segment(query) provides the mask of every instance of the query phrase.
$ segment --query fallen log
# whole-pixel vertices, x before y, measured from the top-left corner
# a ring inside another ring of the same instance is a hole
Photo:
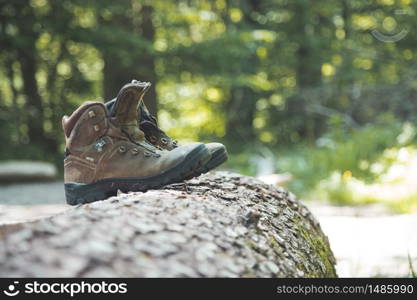
[[[220,172],[204,175],[181,184],[171,185],[159,190],[152,190],[145,193],[120,194],[109,199],[73,208],[62,214],[38,221],[16,225],[10,230],[0,229],[0,277],[26,276],[35,277],[43,276],[88,277],[263,277],[336,277],[335,260],[326,237],[323,233],[318,222],[304,205],[284,189],[265,184],[253,178],[231,173]]]

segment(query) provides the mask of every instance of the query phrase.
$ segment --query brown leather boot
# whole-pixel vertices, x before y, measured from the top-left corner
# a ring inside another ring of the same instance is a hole
[[[176,140],[174,140],[158,127],[156,118],[150,114],[143,101],[143,97],[152,83],[146,82],[141,82],[133,79],[132,82],[123,86],[117,97],[105,104],[111,115],[116,117],[120,125],[132,140],[142,142],[144,136],[147,142],[160,149],[171,151],[179,146]],[[220,143],[209,143],[205,144],[211,155],[211,159],[205,164],[188,176],[187,179],[194,177],[207,172],[217,167],[226,161],[228,157],[226,147]]]
[[[173,151],[160,151],[151,145],[133,143],[123,131],[115,125],[113,119],[109,116],[106,107],[100,102],[89,102],[81,106],[69,117],[63,117],[63,125],[66,141],[66,156],[64,160],[65,182],[65,188],[67,203],[73,205],[91,202],[104,199],[117,194],[118,189],[124,192],[133,191],[144,191],[149,189],[158,188],[164,185],[181,181],[196,169],[205,164],[211,156],[207,148],[202,143],[194,143],[177,148]]]

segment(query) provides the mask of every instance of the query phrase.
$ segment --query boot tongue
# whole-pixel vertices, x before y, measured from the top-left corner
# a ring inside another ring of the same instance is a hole
[[[132,104],[136,104],[136,107],[134,107],[134,111],[137,111],[140,104],[145,94],[151,86],[151,82],[143,82],[135,80],[132,80],[131,83],[126,84],[122,87],[118,93],[117,97],[106,103],[107,108],[109,111],[112,117],[116,116],[126,109],[126,105]],[[133,101],[128,101],[127,97],[128,98],[133,96],[134,97]],[[127,108],[130,112],[131,107]]]
[[[64,116],[62,120],[62,124],[65,135],[68,139],[75,125],[78,120],[86,110],[93,106],[98,105],[103,107],[104,108],[103,104],[99,102],[87,102],[81,106],[70,115],[72,116]]]
[[[145,137],[144,132],[138,128],[138,127],[137,123],[132,123],[128,124],[122,124],[121,127],[124,132],[135,142],[140,142],[144,141]]]
[[[141,103],[143,97],[146,91],[147,91],[151,84],[147,82],[143,82],[132,80],[132,82],[127,84],[121,88],[115,100],[112,100],[110,104],[106,107],[110,110],[110,115],[115,119],[117,123],[128,136],[135,142],[139,142],[144,141],[145,137],[143,132],[139,128],[137,117],[137,112]]]

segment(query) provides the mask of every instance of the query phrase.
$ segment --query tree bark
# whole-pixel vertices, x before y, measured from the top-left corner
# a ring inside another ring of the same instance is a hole
[[[155,70],[155,59],[152,53],[145,53],[138,58],[141,77],[143,81],[150,81],[152,84],[145,97],[145,103],[152,115],[157,116],[158,108],[157,94],[156,92],[157,76]],[[141,13],[142,17],[140,28],[143,36],[148,42],[151,46],[153,44],[155,37],[155,28],[152,20],[153,12],[153,7],[150,5],[143,5]]]
[[[296,57],[295,76],[297,87],[297,93],[287,100],[287,114],[297,116],[293,121],[292,125],[297,134],[302,138],[314,141],[319,134],[321,127],[321,119],[313,115],[309,115],[308,102],[312,100],[314,90],[321,87],[321,68],[322,62],[319,48],[317,44],[319,38],[320,21],[315,22],[309,8],[313,4],[308,1],[297,1],[292,4],[295,15],[292,20],[291,25],[294,35],[294,41],[299,45],[295,53]],[[308,27],[313,31],[309,33]]]
[[[249,143],[254,140],[253,120],[254,118],[256,107],[256,95],[250,87],[244,87],[232,87],[231,94],[231,98],[227,105],[228,116],[226,120],[226,135],[229,141],[238,141],[239,146],[243,142]]]
[[[104,61],[103,78],[103,96],[106,101],[114,98],[122,86],[134,79],[142,81],[149,81],[153,84],[145,96],[145,102],[148,108],[153,115],[157,115],[157,98],[156,91],[157,77],[155,71],[155,58],[152,50],[152,46],[155,36],[155,29],[152,20],[153,7],[149,5],[142,5],[138,13],[140,18],[139,22],[135,23],[136,11],[133,13],[134,17],[127,19],[124,15],[118,16],[114,16],[111,21],[107,21],[101,20],[102,23],[108,25],[114,25],[120,28],[124,28],[128,34],[136,35],[140,35],[148,44],[147,50],[143,50],[139,51],[131,48],[130,63],[126,65],[122,61],[114,52],[111,52],[106,48],[101,49]],[[127,6],[126,9],[133,9],[129,6]]]
[[[231,87],[230,99],[226,105],[227,114],[226,125],[226,138],[230,141],[238,141],[238,145],[243,141],[252,142],[255,138],[255,134],[253,126],[253,121],[256,109],[257,93],[249,86],[236,85]],[[228,16],[223,16],[223,19],[226,25],[231,29],[235,26],[244,27],[250,24],[253,29],[260,27],[260,24],[253,19],[253,12],[261,12],[261,5],[262,1],[246,0],[242,8],[243,12],[243,22],[241,22],[236,25],[231,22],[230,21]],[[242,60],[241,69],[236,73],[247,74],[256,74],[257,57],[256,53],[252,53],[248,60],[244,62]]]
[[[66,212],[47,219],[21,224],[17,227],[0,226],[0,276],[15,277],[61,276],[70,277],[336,277],[335,260],[326,237],[321,230],[320,225],[304,205],[284,189],[265,184],[253,178],[225,172],[204,175],[181,184],[171,185],[164,189],[138,193],[121,194],[106,200],[73,208]]]
[[[27,117],[28,135],[31,142],[43,146],[45,142],[45,135],[43,125],[44,115],[41,96],[39,94],[36,78],[36,60],[31,52],[25,49],[19,49],[18,53],[22,76],[23,82],[23,91],[25,95],[26,101],[25,105]],[[32,47],[27,49],[33,49]]]

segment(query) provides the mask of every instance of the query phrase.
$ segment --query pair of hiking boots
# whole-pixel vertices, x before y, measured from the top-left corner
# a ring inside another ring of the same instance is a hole
[[[151,83],[134,80],[122,87],[116,98],[104,104],[100,102],[88,102],[79,107],[71,116],[64,116],[62,121],[66,142],[66,147],[64,163],[65,183],[65,191],[67,203],[71,205],[82,204],[104,199],[117,194],[118,189],[124,192],[135,191],[142,191],[159,188],[165,185],[182,181],[200,175],[218,166],[227,160],[227,151],[221,143],[193,143],[181,146],[167,135],[158,127],[156,119],[150,114],[143,102],[143,97]]]

